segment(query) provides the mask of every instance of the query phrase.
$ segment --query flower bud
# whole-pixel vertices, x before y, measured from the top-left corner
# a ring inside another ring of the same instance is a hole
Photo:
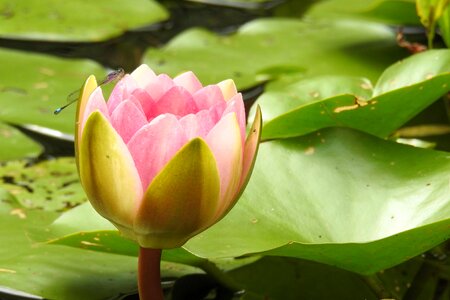
[[[261,129],[261,114],[258,108],[249,136],[245,140],[245,112],[242,96],[231,79],[213,85],[203,86],[192,72],[186,72],[172,79],[165,74],[157,75],[146,65],[142,65],[129,75],[125,75],[117,84],[106,102],[94,76],[90,76],[83,87],[77,109],[75,149],[78,169],[81,182],[89,200],[98,213],[113,223],[125,236],[134,240],[143,248],[172,248],[182,246],[187,240],[220,220],[235,204],[248,180],[256,157]]]

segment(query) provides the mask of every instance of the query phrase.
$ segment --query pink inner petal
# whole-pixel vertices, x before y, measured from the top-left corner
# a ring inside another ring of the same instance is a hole
[[[132,92],[134,90],[139,87],[138,86],[138,85],[134,78],[127,74],[116,84],[116,85],[111,93],[111,94],[107,103],[107,107],[108,107],[110,113],[112,113],[117,106],[124,100],[129,98],[129,96]]]
[[[180,86],[175,86],[170,89],[157,101],[156,105],[156,109],[158,114],[170,113],[179,116],[184,116],[191,113],[196,113],[198,110],[194,101],[191,95],[187,90]]]
[[[168,114],[155,118],[151,123],[144,126],[139,130],[136,133],[127,144],[134,161],[142,182],[143,189],[146,190],[153,179],[165,165],[174,155],[187,141],[185,133],[175,116]]]
[[[245,142],[246,120],[245,112],[245,108],[243,100],[242,95],[241,93],[238,93],[230,99],[227,103],[227,107],[223,113],[223,116],[227,115],[229,112],[233,112],[236,114],[240,129],[241,133],[242,144],[246,143]]]
[[[195,114],[190,114],[183,117],[179,121],[181,125],[185,131],[188,141],[196,137],[200,137],[205,138],[211,129],[215,124],[212,119],[212,118],[207,110],[203,110],[194,115]]]
[[[210,147],[216,159],[218,169],[221,183],[221,194],[219,206],[224,207],[227,205],[228,201],[231,201],[238,187],[240,180],[242,169],[242,164],[243,146],[241,142],[240,130],[235,113],[229,113],[219,121],[209,133],[206,138],[206,141]]]
[[[129,98],[128,100],[132,102],[140,111],[145,117],[145,114],[143,110],[143,108],[141,104],[141,100],[140,102],[139,100],[135,95],[134,97],[134,93],[132,93]]]
[[[201,89],[194,94],[193,95],[194,100],[196,103],[199,110],[205,109],[209,109],[211,107],[215,104],[221,102],[225,102],[221,89],[216,85],[209,85]]]
[[[168,90],[174,86],[174,82],[173,81],[168,75],[164,74],[160,74],[145,87],[145,89],[150,96],[151,96],[153,100],[157,102]]]
[[[147,124],[147,120],[141,109],[134,102],[130,100],[125,100],[120,103],[114,111],[111,117],[111,124],[122,138],[126,144],[134,134],[142,127]],[[140,106],[139,101],[137,104]]]
[[[223,113],[227,106],[227,102],[220,102],[218,103],[217,103],[208,110],[210,115],[212,119],[214,124],[216,124],[222,117]]]
[[[221,88],[225,101],[228,101],[237,94],[237,89],[235,84],[233,80],[229,79],[223,81],[218,83],[217,85]]]
[[[89,97],[89,99],[85,106],[84,115],[82,119],[80,120],[81,122],[81,131],[79,132],[82,132],[86,121],[91,113],[97,110],[99,110],[109,121],[110,119],[110,115],[108,111],[107,107],[102,91],[101,87],[97,87],[92,93]]]
[[[132,96],[134,96],[140,103],[147,120],[151,119],[157,116],[156,105],[154,100],[145,90],[141,89],[137,89],[133,91]]]
[[[151,68],[149,68],[146,64],[142,64],[137,68],[130,74],[135,80],[139,86],[139,87],[143,88],[147,86],[150,82],[156,78],[156,75]]]
[[[202,88],[202,85],[198,79],[192,71],[188,71],[174,78],[173,80],[176,85],[184,87],[187,90],[192,94],[196,92]]]

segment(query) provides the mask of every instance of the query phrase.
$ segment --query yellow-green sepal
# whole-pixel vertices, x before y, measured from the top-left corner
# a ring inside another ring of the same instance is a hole
[[[253,122],[245,142],[244,148],[243,161],[243,165],[241,178],[238,189],[233,201],[224,212],[219,219],[226,215],[233,207],[236,203],[244,191],[249,181],[255,164],[261,138],[262,128],[262,115],[261,110],[259,105],[257,105],[255,114]]]
[[[79,171],[81,182],[93,207],[104,217],[108,219],[115,224],[128,228],[132,228],[137,203],[141,199],[143,192],[139,175],[136,169],[131,155],[122,139],[104,116],[98,111],[91,114],[87,120],[79,143]]]
[[[81,90],[78,101],[77,106],[76,114],[75,135],[75,150],[76,162],[78,166],[79,141],[81,137],[81,122],[80,118],[84,115],[85,108],[89,98],[92,93],[98,86],[96,79],[94,75],[90,75],[85,82]]]
[[[220,191],[220,179],[214,155],[204,140],[196,137],[180,149],[177,153],[152,181],[145,194],[136,215],[134,230],[140,246],[150,248],[173,248],[182,246],[189,238],[206,228],[215,214],[219,199]]]

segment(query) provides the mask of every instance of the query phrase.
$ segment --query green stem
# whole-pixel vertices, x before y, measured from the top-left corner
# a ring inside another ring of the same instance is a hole
[[[164,298],[162,289],[161,285],[160,274],[161,249],[153,249],[140,247],[139,257],[138,262],[138,280],[139,296],[140,300],[163,300]]]
[[[200,268],[216,280],[219,284],[233,292],[243,291],[245,289],[241,286],[234,280],[224,272],[218,268],[215,264],[209,261],[205,261],[198,266]]]

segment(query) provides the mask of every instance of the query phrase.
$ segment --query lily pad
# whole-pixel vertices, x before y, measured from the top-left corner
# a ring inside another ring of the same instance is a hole
[[[237,205],[223,221],[190,241],[185,248],[196,255],[203,257],[227,257],[259,253],[304,258],[333,265],[362,274],[370,274],[407,260],[433,247],[449,238],[450,210],[448,191],[450,160],[447,153],[415,148],[381,140],[365,134],[346,129],[328,129],[299,138],[273,141],[262,144],[252,178],[243,196]]]
[[[138,257],[139,248],[136,243],[121,236],[112,224],[97,213],[89,203],[85,203],[63,214],[44,230],[40,229],[36,230],[32,230],[30,235],[34,240],[44,242],[53,245],[61,245],[79,248],[92,251]],[[221,270],[229,270],[255,261],[259,257],[252,257],[236,260],[232,258],[218,259],[212,262],[191,253],[182,248],[163,250],[162,260],[168,263],[177,263],[191,266],[203,269],[208,269],[211,264],[217,264]]]
[[[56,211],[65,211],[87,200],[85,194],[79,183],[75,162],[73,158],[61,158],[57,159],[45,161],[30,166],[27,161],[13,161],[5,162],[0,169],[0,187],[8,191],[16,197],[21,205],[28,208],[40,209]]]
[[[0,161],[3,161],[28,157],[36,157],[41,151],[41,147],[37,144],[26,137],[16,129],[12,128],[12,127],[2,123],[0,123]]]
[[[10,194],[0,189],[0,253],[0,292],[32,296],[36,298],[55,299],[119,299],[120,295],[136,293],[137,289],[136,275],[137,267],[137,258],[132,256],[116,255],[34,242],[30,238],[29,232],[39,230],[44,231],[59,214],[52,212],[28,209],[20,205],[18,201]],[[162,276],[171,278],[189,274],[202,272],[197,268],[166,262],[162,262]]]
[[[344,20],[310,22],[279,18],[261,19],[250,22],[240,28],[237,33],[229,36],[219,36],[202,29],[190,29],[177,36],[161,49],[148,49],[143,60],[158,72],[174,75],[186,70],[193,70],[205,84],[215,83],[227,78],[233,78],[240,89],[250,88],[260,83],[282,76],[287,70],[291,73],[302,73],[307,76],[320,75],[336,75],[365,76],[372,80],[376,79],[387,66],[406,54],[397,47],[394,34],[387,26],[364,22]]]
[[[0,75],[0,120],[14,124],[34,124],[70,133],[74,131],[75,117],[75,105],[70,106],[57,116],[53,115],[53,111],[66,103],[67,96],[75,90],[79,89],[89,74],[94,74],[102,79],[107,73],[105,69],[92,61],[84,60],[73,60],[57,58],[38,54],[29,54],[19,51],[0,49],[0,64],[2,68]]]
[[[2,25],[0,29],[0,38],[41,41],[68,42],[90,42],[103,41],[120,35],[126,31],[154,24],[168,18],[168,13],[157,1],[147,0],[133,0],[124,2],[120,0],[102,0],[91,2],[80,0],[67,1],[49,0],[30,0],[26,1],[0,0],[0,16]]]
[[[334,126],[346,126],[361,130],[384,138],[450,90],[450,50],[433,50],[416,55],[397,63],[385,70],[373,89],[368,79],[324,76],[306,79],[284,85],[278,84],[273,88],[269,85],[266,92],[257,101],[261,108],[265,122],[262,135],[263,139],[270,139],[296,136],[309,133],[322,128]]]
[[[308,11],[307,16],[311,17],[328,18],[352,18],[368,19],[370,20],[383,22],[391,24],[404,25],[420,25],[420,20],[416,12],[415,0],[370,0],[366,1],[352,0],[329,0],[327,1],[321,1],[317,3]]]
[[[374,300],[378,299],[374,293],[360,277],[353,273],[317,263],[289,258],[273,257],[264,257],[264,258],[252,264],[233,270],[229,274],[233,279],[241,284],[246,292],[241,299],[245,300],[268,299],[282,299],[286,300],[309,299],[333,299],[337,300],[360,299]]]
[[[363,274],[371,274],[407,260],[449,239],[450,211],[448,188],[450,158],[447,153],[416,148],[382,140],[369,135],[348,129],[327,129],[302,137],[262,143],[252,178],[240,201],[222,221],[189,241],[183,248],[195,256],[210,259],[227,258],[253,254],[302,258],[332,265]],[[77,237],[62,237],[57,243],[78,247],[85,233],[81,232]],[[76,227],[83,228],[79,223],[62,222],[58,226],[71,226],[72,233]],[[94,214],[78,214],[77,219],[90,220],[96,218]]]

